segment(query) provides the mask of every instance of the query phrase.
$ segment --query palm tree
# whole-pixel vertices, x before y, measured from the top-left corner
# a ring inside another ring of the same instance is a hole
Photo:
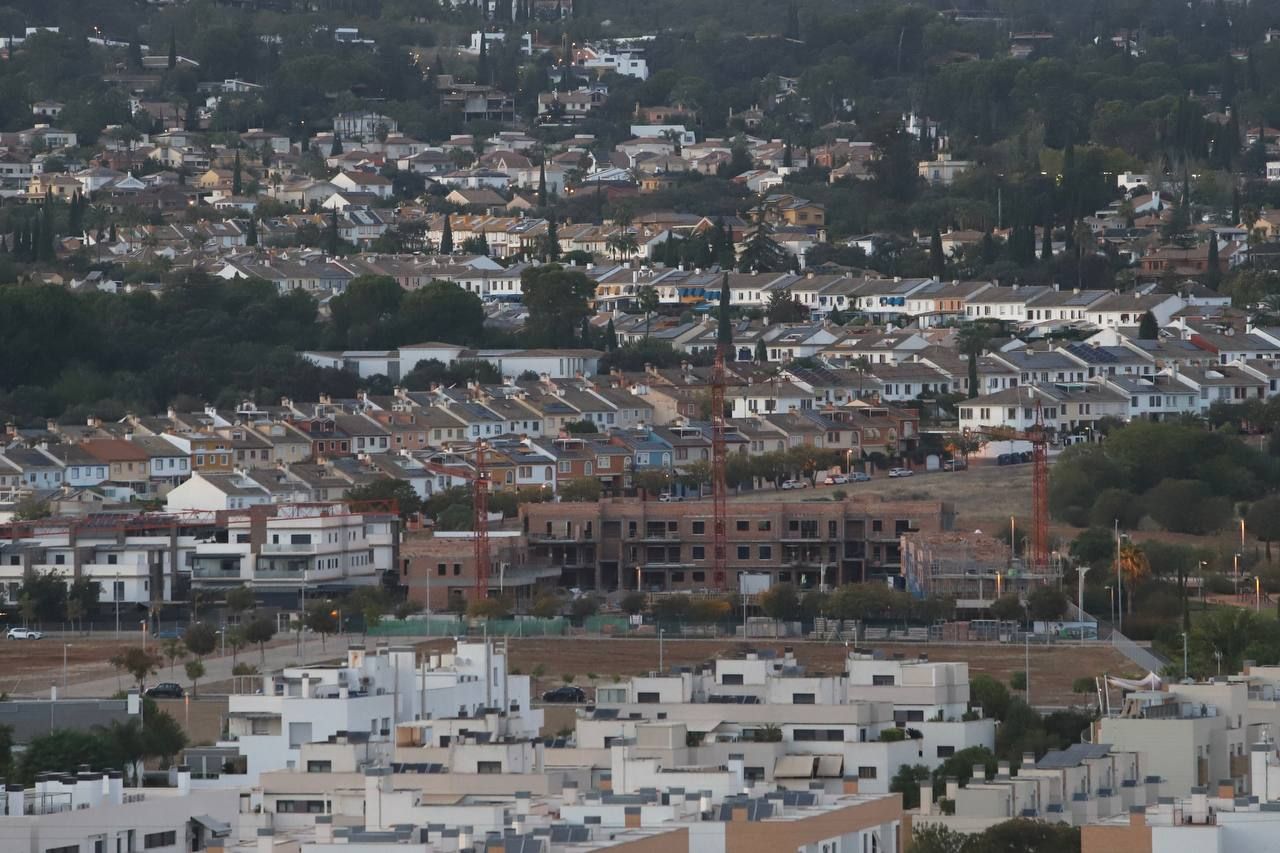
[[[872,365],[870,360],[867,356],[863,355],[854,359],[851,363],[851,368],[857,372],[859,378],[858,393],[858,399],[861,399],[863,395],[863,380],[866,374],[870,372]]]
[[[985,350],[992,336],[991,331],[987,324],[978,322],[967,325],[960,330],[957,339],[957,350],[968,358],[968,397],[971,399],[979,396],[979,384],[977,366],[977,359]]]
[[[1128,591],[1128,611],[1131,616],[1133,612],[1133,592],[1136,588],[1151,572],[1150,564],[1144,552],[1137,544],[1126,538],[1120,544],[1117,557],[1118,564]]]
[[[658,310],[660,303],[658,291],[651,285],[643,285],[638,292],[638,305],[645,315],[645,338],[649,338],[650,324],[650,317]]]

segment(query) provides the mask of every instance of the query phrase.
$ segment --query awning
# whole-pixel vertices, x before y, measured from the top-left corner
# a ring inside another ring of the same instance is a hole
[[[192,820],[205,828],[215,837],[224,837],[229,836],[231,829],[230,824],[207,815],[201,815],[197,816],[193,816]]]
[[[839,755],[824,755],[818,757],[817,773],[816,775],[821,778],[843,778],[843,756]]]
[[[793,779],[801,779],[814,778],[815,755],[788,755],[779,757],[776,761],[773,774],[774,778]]]

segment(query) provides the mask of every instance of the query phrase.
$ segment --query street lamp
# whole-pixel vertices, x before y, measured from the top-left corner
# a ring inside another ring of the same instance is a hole
[[[63,694],[65,695],[67,688],[67,657],[70,644],[64,642],[63,647],[62,685]]]
[[[1115,588],[1110,583],[1105,586],[1109,593],[1110,605],[1109,616],[1112,623],[1114,624],[1115,616]]]
[[[1080,632],[1080,637],[1083,641],[1085,631],[1084,626],[1085,618],[1085,613],[1083,609],[1083,590],[1085,577],[1092,567],[1085,566],[1078,569],[1078,609],[1077,618],[1081,621]]]
[[[1254,576],[1255,584],[1255,612],[1260,612],[1260,576]]]

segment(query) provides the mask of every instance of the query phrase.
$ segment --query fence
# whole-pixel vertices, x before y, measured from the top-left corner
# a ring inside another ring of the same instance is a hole
[[[564,619],[538,619],[534,618],[474,620],[453,616],[434,616],[404,620],[388,620],[369,630],[369,635],[377,637],[446,637],[486,635],[490,636],[525,637],[562,636],[568,633],[569,623]]]

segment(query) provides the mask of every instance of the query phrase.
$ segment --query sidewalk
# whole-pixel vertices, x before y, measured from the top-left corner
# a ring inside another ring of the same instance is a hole
[[[329,636],[323,644],[319,638],[312,637],[304,639],[300,654],[296,642],[292,637],[289,641],[266,646],[265,670],[269,671],[293,664],[312,664],[344,657],[348,643],[362,643],[361,634]],[[70,682],[64,691],[59,683],[59,695],[68,698],[105,698],[134,686],[131,675],[121,672],[110,676]],[[232,679],[233,659],[229,652],[224,657],[216,652],[204,658],[205,674],[200,680],[201,685]],[[175,682],[190,690],[191,682],[186,675],[183,661],[177,661],[171,670],[167,663],[147,680],[148,687],[160,682]],[[48,698],[48,684],[59,682],[61,672],[51,671],[45,684],[36,685],[35,681],[12,694],[16,697]],[[235,661],[257,667],[260,672],[264,670],[263,658],[257,647],[242,649]]]

